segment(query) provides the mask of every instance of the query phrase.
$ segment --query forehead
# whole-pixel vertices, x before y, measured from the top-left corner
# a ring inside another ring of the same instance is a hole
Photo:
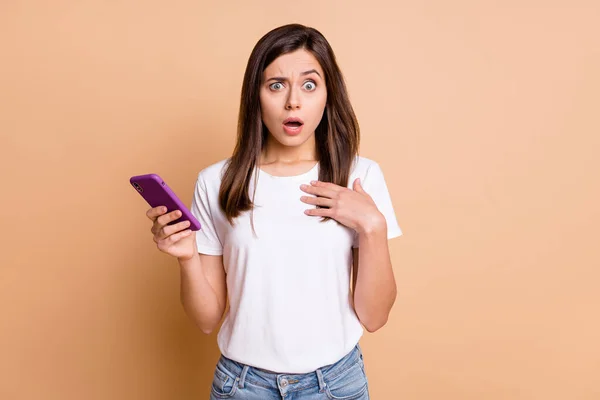
[[[274,60],[263,72],[263,76],[267,78],[273,76],[283,76],[298,75],[302,72],[314,69],[324,78],[324,75],[321,67],[317,59],[308,51],[304,49],[300,49],[293,52],[281,55]]]

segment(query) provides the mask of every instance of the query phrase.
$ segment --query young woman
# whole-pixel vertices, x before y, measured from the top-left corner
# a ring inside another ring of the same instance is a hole
[[[376,162],[358,155],[359,127],[340,71],[329,43],[318,30],[292,23],[272,30],[259,40],[250,56],[243,81],[236,146],[231,157],[206,167],[198,175],[191,210],[201,223],[201,231],[190,232],[187,222],[165,225],[181,216],[178,211],[167,214],[159,206],[146,213],[154,223],[152,229],[158,249],[179,259],[181,275],[181,299],[186,312],[206,334],[212,332],[225,313],[228,298],[230,306],[216,340],[222,354],[216,366],[210,399],[369,399],[368,384],[359,341],[365,328],[372,333],[385,324],[396,295],[396,287],[386,240],[401,235],[381,168]]]

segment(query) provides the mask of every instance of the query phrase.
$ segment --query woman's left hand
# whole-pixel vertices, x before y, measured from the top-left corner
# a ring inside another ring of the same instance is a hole
[[[304,192],[315,195],[317,197],[307,196],[302,196],[300,200],[305,203],[328,208],[318,208],[305,210],[306,215],[331,217],[342,224],[353,229],[359,233],[370,231],[387,226],[384,217],[369,194],[365,192],[360,183],[360,179],[358,177],[353,183],[353,189],[346,188],[329,182],[311,181],[311,185],[301,185],[300,187]]]

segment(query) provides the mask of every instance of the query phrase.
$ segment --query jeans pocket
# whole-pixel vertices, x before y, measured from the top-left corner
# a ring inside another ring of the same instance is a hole
[[[325,391],[329,399],[336,400],[355,400],[363,398],[367,395],[368,391],[366,376],[359,360],[353,365],[341,374],[332,380],[326,379],[326,386]]]
[[[231,397],[235,394],[238,387],[239,378],[232,373],[223,366],[219,360],[215,369],[211,390],[214,397],[219,398],[227,398]]]

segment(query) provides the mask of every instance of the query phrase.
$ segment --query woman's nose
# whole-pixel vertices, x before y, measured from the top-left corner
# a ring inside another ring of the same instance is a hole
[[[292,90],[287,98],[286,107],[287,110],[295,109],[299,109],[300,107],[300,102],[299,97],[297,94],[296,90]]]

